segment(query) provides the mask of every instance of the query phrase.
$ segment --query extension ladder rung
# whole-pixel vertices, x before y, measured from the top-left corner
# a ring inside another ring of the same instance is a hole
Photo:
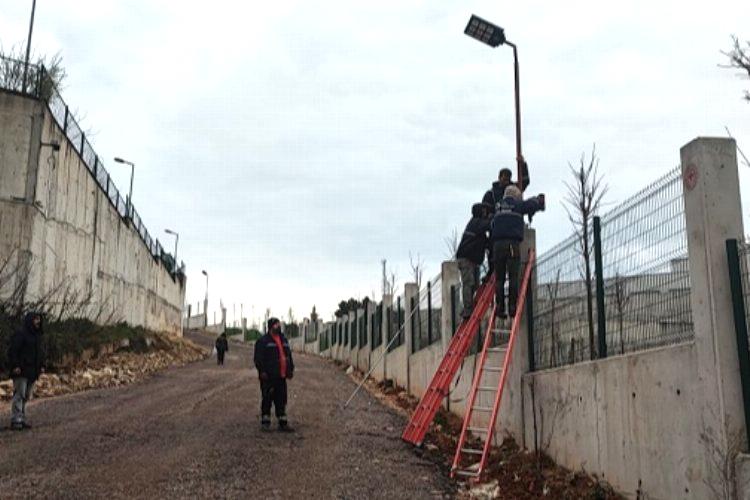
[[[467,431],[474,432],[481,432],[485,433],[489,431],[488,430],[484,428],[470,427],[469,428],[468,426]]]
[[[470,477],[478,477],[479,473],[465,470],[456,470],[453,472],[457,475],[465,476]]]
[[[510,334],[511,332],[511,330],[505,329],[500,329],[496,328],[491,331],[494,333],[505,333]]]
[[[492,407],[474,406],[473,405],[472,410],[483,411],[490,412],[494,409]]]
[[[467,448],[463,448],[461,449],[462,453],[473,454],[477,454],[481,455],[483,452],[483,450],[481,449]]]
[[[492,347],[487,349],[488,352],[505,352],[507,349],[504,347]]]
[[[482,386],[478,387],[479,392],[480,391],[491,391],[493,392],[497,390],[497,388],[496,387],[488,386]]]
[[[484,371],[493,372],[501,372],[503,368],[499,367],[484,367],[483,369]]]

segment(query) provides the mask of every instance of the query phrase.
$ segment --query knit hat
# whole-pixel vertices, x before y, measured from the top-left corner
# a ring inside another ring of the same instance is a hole
[[[506,187],[504,193],[504,198],[511,197],[517,200],[521,200],[522,198],[522,194],[520,189],[516,186],[512,184]]]
[[[267,324],[268,328],[269,331],[273,329],[273,328],[276,324],[280,323],[280,320],[278,318],[272,317],[268,320]]]

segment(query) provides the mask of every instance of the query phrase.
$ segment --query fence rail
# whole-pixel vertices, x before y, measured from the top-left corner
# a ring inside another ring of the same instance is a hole
[[[690,281],[687,262],[687,241],[680,169],[676,168],[628,200],[601,217],[601,240],[594,241],[593,223],[588,232],[588,251],[584,250],[583,235],[573,235],[540,257],[537,264],[537,279],[533,329],[534,367],[541,369],[579,362],[608,353],[623,353],[682,342],[694,336],[690,302]],[[601,250],[603,268],[596,269],[594,255],[597,244]],[[601,272],[602,290],[596,288],[595,272]],[[605,320],[598,325],[596,318],[600,313]]]
[[[116,212],[125,220],[129,217],[138,235],[154,259],[164,265],[174,275],[179,273],[184,275],[185,269],[184,262],[178,269],[173,256],[164,251],[159,241],[151,236],[134,207],[130,204],[130,214],[128,214],[128,202],[121,195],[79,124],[63,99],[53,78],[43,65],[29,64],[25,83],[23,77],[25,62],[18,60],[0,56],[0,89],[25,95],[44,101],[54,119],[100,188],[106,195]]]

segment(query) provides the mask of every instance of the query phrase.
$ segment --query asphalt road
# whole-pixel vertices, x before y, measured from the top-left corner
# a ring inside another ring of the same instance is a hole
[[[31,402],[26,410],[34,429],[22,432],[8,431],[9,411],[7,404],[0,413],[0,498],[335,498],[346,499],[399,498],[403,499],[453,497],[452,484],[435,464],[415,455],[399,438],[406,420],[363,391],[347,410],[340,407],[356,386],[340,369],[315,356],[296,355],[296,376],[289,384],[289,419],[296,433],[262,432],[259,425],[259,387],[255,371],[249,369],[253,348],[232,344],[224,367],[216,366],[215,358],[165,371],[132,386],[92,391]],[[193,335],[192,340],[206,344],[212,340]]]

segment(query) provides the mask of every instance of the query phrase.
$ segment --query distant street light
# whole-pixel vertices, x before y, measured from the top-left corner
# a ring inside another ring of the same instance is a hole
[[[513,48],[514,62],[515,98],[516,144],[518,185],[521,190],[523,190],[524,175],[523,171],[523,160],[521,144],[520,96],[519,77],[519,66],[516,45],[508,41],[505,37],[503,28],[495,25],[475,15],[472,15],[465,29],[464,33],[469,36],[478,40],[494,48],[502,44],[508,45]]]
[[[34,20],[36,0],[33,0],[32,4],[32,8],[26,49],[25,62],[22,80],[22,93],[26,92],[30,52]]]
[[[115,156],[114,161],[116,162],[126,164],[131,166],[130,188],[129,191],[127,206],[128,217],[132,220],[132,195],[133,187],[134,167],[134,163]]]
[[[179,233],[176,232],[169,229],[165,229],[165,233],[167,234],[174,235],[175,237],[174,263],[174,266],[173,273],[176,273],[177,269],[177,250],[179,238]]]

